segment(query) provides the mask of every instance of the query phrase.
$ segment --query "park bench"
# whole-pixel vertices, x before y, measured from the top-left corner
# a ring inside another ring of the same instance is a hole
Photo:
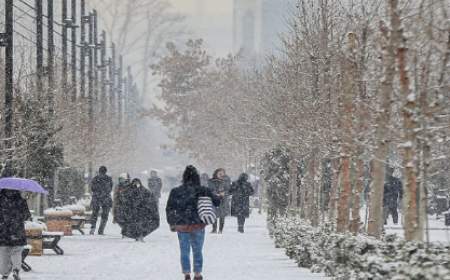
[[[58,244],[61,239],[64,235],[64,233],[62,232],[44,232],[42,233],[43,243],[43,249],[50,249],[54,251],[57,255],[63,255],[64,251]]]
[[[85,234],[83,230],[84,226],[86,222],[86,218],[82,216],[73,216],[72,218],[71,216],[72,222],[72,230],[74,230],[79,231],[82,235],[86,235]]]
[[[26,245],[23,250],[22,253],[22,266],[21,264],[22,269],[26,272],[28,272],[32,270],[31,266],[26,262],[26,258],[27,258],[32,248],[32,246],[28,245]]]

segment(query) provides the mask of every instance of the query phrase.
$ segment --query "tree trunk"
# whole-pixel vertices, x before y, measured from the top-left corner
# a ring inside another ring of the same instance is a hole
[[[359,232],[361,224],[361,218],[360,214],[361,204],[361,195],[363,191],[364,187],[364,162],[362,159],[358,159],[357,162],[356,170],[357,174],[357,178],[355,187],[355,191],[353,195],[352,212],[352,219],[350,229],[351,232],[356,235]]]
[[[372,167],[372,171],[373,181],[371,185],[370,195],[368,227],[367,231],[369,235],[379,238],[382,232],[382,228],[384,223],[383,210],[384,180],[385,180],[385,161],[387,157],[391,140],[388,134],[388,128],[391,117],[392,106],[391,108],[393,87],[393,83],[395,72],[395,48],[398,37],[394,34],[400,29],[400,24],[391,17],[391,24],[392,32],[389,32],[385,26],[381,25],[380,29],[383,35],[382,51],[383,69],[384,72],[380,88],[380,103],[381,107],[376,117],[376,129],[375,133],[376,145]],[[397,0],[393,0],[394,4],[397,5]]]
[[[356,37],[354,33],[348,33],[349,55],[344,62],[344,66],[343,97],[343,112],[342,117],[343,121],[342,126],[343,131],[341,151],[342,173],[342,189],[339,196],[337,228],[337,232],[344,232],[348,229],[350,212],[349,205],[352,191],[351,172],[351,156],[354,143],[353,142],[353,114],[354,108],[353,104],[356,88],[356,70],[357,70],[355,57]]]
[[[290,154],[289,169],[289,188],[290,192],[289,207],[290,210],[297,210],[299,206],[298,203],[298,163],[296,153],[292,150]]]
[[[332,159],[332,173],[333,171],[331,186],[330,199],[328,209],[328,220],[334,224],[336,217],[335,218],[336,212],[336,207],[338,199],[339,185],[340,185],[339,181],[340,173],[340,164],[339,159]]]

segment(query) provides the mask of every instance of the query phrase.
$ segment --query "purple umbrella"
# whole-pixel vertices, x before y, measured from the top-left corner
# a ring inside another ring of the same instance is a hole
[[[0,181],[0,189],[18,190],[19,191],[32,192],[37,193],[48,194],[48,192],[37,182],[33,180],[29,179],[17,178],[13,177],[9,177],[7,178],[1,178]]]

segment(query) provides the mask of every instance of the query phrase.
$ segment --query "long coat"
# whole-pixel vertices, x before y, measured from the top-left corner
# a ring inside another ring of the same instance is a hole
[[[21,197],[19,192],[7,190],[0,190],[0,246],[8,246],[12,247],[17,246],[22,246],[26,245],[26,236],[24,223],[31,218],[31,215],[27,205],[27,202]]]
[[[219,207],[216,207],[216,211],[217,217],[222,218],[227,217],[230,213],[230,203],[228,193],[229,195],[230,188],[230,184],[228,180],[222,180],[217,178],[213,178],[208,181],[208,187],[214,195],[219,196],[220,193],[223,192],[225,193],[225,196],[221,199]]]
[[[231,196],[232,194],[231,209],[231,215],[235,217],[249,217],[250,213],[250,202],[249,197],[254,194],[254,190],[250,182],[244,181],[240,181],[238,180],[231,185],[230,192]]]
[[[130,187],[131,187],[129,182],[127,183],[119,183],[116,188],[114,192],[113,201],[113,210],[114,222],[119,223],[117,224],[122,225],[124,220],[124,212],[125,198],[124,194],[126,190]]]
[[[145,237],[157,229],[160,224],[160,220],[157,201],[151,192],[143,187],[130,186],[123,193],[123,208],[121,209],[123,217],[120,218],[120,224],[122,227],[122,234],[127,237],[134,238]]]
[[[399,207],[398,206],[398,202],[399,198],[401,201],[403,194],[403,189],[401,180],[395,177],[391,176],[387,176],[384,187],[384,192],[383,203],[384,207],[395,208]]]

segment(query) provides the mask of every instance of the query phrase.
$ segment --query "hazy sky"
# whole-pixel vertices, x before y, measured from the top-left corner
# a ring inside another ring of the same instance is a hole
[[[193,36],[204,39],[207,47],[213,55],[219,55],[223,56],[232,51],[232,20],[233,16],[232,12],[233,4],[233,0],[171,0],[176,10],[181,13],[187,16],[187,22],[189,29],[194,33]]]

